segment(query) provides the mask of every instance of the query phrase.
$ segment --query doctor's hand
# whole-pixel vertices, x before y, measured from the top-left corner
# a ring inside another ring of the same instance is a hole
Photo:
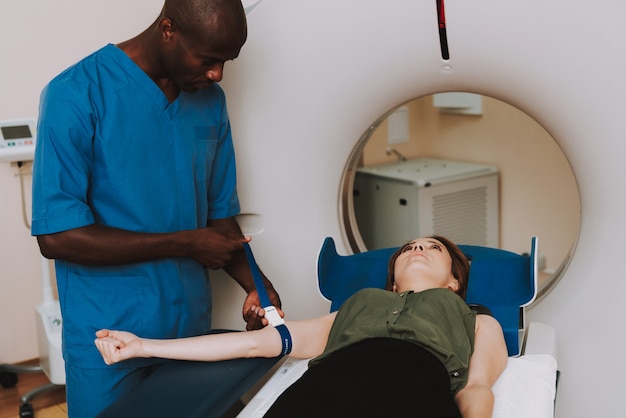
[[[265,316],[265,312],[260,305],[261,305],[257,290],[251,290],[248,294],[244,302],[243,309],[243,317],[246,322],[246,329],[248,331],[262,328],[268,325],[269,323]],[[282,305],[279,296],[273,287],[266,287],[267,292],[271,303],[275,307],[281,318],[284,318],[284,314],[281,308]]]
[[[96,332],[97,339],[94,341],[96,346],[103,358],[106,364],[109,365],[132,358],[139,357],[144,357],[142,343],[142,339],[131,333],[123,331],[113,331],[104,329]]]
[[[189,255],[194,259],[203,265],[215,270],[222,268],[226,266],[243,253],[242,242],[249,242],[250,238],[246,237],[235,231],[219,227],[208,227],[191,231],[184,231],[189,235],[190,244]]]

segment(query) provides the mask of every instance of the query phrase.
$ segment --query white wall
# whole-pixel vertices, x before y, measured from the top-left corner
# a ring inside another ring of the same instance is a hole
[[[0,98],[0,120],[23,118],[36,118],[40,91],[47,82],[59,72],[90,52],[108,43],[120,42],[140,32],[156,18],[162,5],[162,0],[109,0],[105,1],[91,0],[23,0],[0,2],[0,14],[4,21],[0,28]],[[20,187],[17,168],[5,163],[0,163],[0,287],[0,363],[12,363],[38,357],[34,309],[41,299],[41,273],[38,247],[23,223]],[[28,217],[30,220],[30,174],[25,176]]]

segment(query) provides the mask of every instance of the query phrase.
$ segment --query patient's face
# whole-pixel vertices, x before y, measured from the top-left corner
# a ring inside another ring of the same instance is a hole
[[[394,270],[396,291],[408,291],[408,290],[419,291],[434,288],[449,288],[454,291],[458,288],[458,284],[452,273],[451,268],[452,262],[450,254],[444,245],[436,239],[430,238],[421,238],[412,241],[404,246],[401,253],[395,261]]]

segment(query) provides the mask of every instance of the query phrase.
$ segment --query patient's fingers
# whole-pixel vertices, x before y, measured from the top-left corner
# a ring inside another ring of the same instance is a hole
[[[100,338],[106,337],[109,336],[110,332],[109,330],[105,329],[101,329],[96,332],[96,336]]]
[[[120,349],[124,347],[123,341],[108,337],[100,337],[94,341],[97,348],[101,354],[106,364],[109,365],[116,363],[120,361]]]
[[[112,364],[110,357],[111,353],[110,352],[110,347],[111,345],[107,342],[101,339],[97,339],[94,341],[97,348],[103,358],[104,362],[108,365]]]
[[[127,339],[130,335],[129,333],[121,331],[105,329],[103,329],[96,332],[96,336],[100,337],[101,338],[108,337],[123,341],[123,340],[126,336]]]

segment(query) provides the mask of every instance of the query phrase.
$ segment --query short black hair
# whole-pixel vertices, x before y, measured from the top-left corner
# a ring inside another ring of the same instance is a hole
[[[165,0],[161,16],[170,19],[175,26],[180,32],[189,34],[193,36],[202,36],[208,30],[217,32],[222,29],[221,25],[233,26],[246,31],[246,20],[244,8],[240,0]]]

